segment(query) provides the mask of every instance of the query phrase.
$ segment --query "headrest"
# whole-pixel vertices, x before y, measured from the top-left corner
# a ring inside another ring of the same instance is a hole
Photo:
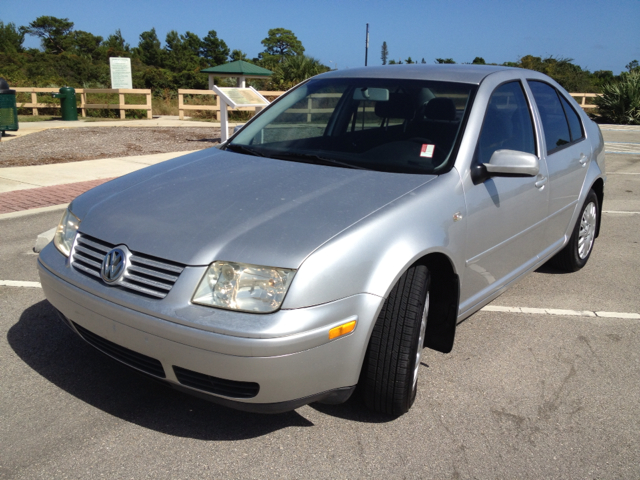
[[[442,120],[451,121],[456,119],[456,109],[453,101],[449,98],[442,97],[440,98],[435,98],[429,101],[426,105],[424,112],[426,118],[432,120]]]
[[[412,100],[408,95],[401,93],[390,93],[388,101],[384,101],[376,102],[375,107],[375,115],[382,118],[407,119],[411,119],[414,114],[414,106]]]

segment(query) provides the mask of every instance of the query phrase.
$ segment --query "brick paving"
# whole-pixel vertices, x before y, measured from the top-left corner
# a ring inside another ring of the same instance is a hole
[[[111,178],[65,184],[53,186],[33,188],[2,193],[0,193],[0,214],[20,211],[63,204],[71,202],[74,198],[88,190],[115,178]]]

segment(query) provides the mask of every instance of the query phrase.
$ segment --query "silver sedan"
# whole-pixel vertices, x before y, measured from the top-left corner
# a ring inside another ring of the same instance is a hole
[[[557,83],[539,72],[501,67],[402,65],[335,71],[312,78],[274,102],[223,145],[159,164],[106,183],[76,198],[65,213],[52,243],[41,252],[38,264],[44,292],[63,320],[81,338],[110,357],[180,389],[235,408],[265,412],[283,412],[311,402],[344,403],[358,386],[367,407],[396,416],[408,411],[416,396],[423,346],[447,353],[452,350],[457,325],[545,261],[572,272],[586,264],[599,231],[605,180],[603,139],[598,127]]]

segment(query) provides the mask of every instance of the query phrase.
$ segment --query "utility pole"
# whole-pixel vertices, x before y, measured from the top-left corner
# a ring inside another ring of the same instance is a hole
[[[367,22],[366,27],[366,39],[365,58],[365,66],[367,66],[368,53],[369,43],[369,25]]]

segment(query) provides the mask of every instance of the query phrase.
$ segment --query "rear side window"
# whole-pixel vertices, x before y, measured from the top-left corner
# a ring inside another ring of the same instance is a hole
[[[564,97],[560,95],[562,103],[568,122],[570,130],[571,138],[572,142],[574,142],[584,137],[581,123],[578,115],[568,102]]]
[[[520,82],[515,81],[501,85],[492,93],[483,124],[478,144],[478,163],[488,163],[492,155],[496,150],[503,149],[513,150],[536,154],[535,136],[529,107]]]
[[[565,99],[562,100],[566,103],[566,113],[560,96],[554,87],[542,82],[529,80],[528,82],[532,92],[540,114],[547,147],[547,153],[551,154],[566,145],[582,137],[582,130],[579,119],[576,114]],[[572,123],[572,127],[570,131],[570,123]]]

